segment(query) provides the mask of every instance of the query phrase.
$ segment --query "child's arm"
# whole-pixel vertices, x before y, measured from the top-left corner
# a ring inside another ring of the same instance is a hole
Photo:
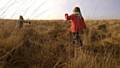
[[[66,20],[71,20],[71,16],[69,16],[66,12],[65,17]]]
[[[83,27],[86,28],[86,25],[83,17],[82,16]]]

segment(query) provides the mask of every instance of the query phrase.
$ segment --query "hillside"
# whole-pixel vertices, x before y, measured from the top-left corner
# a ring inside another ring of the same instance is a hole
[[[0,68],[120,68],[120,20],[87,20],[86,23],[88,28],[89,29],[83,32],[85,33],[81,35],[83,42],[84,46],[82,48],[72,44],[71,41],[71,33],[69,32],[70,28],[70,23],[67,22],[62,20],[52,20],[54,21],[46,20],[31,20],[31,24],[30,25],[26,24],[24,26],[22,29],[18,29],[15,27],[16,23],[16,20],[2,20],[1,18],[0,23]]]

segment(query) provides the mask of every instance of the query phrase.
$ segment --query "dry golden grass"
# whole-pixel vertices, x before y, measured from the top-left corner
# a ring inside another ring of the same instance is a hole
[[[120,68],[120,21],[118,20],[92,20],[86,21],[86,22],[88,29],[82,34],[82,38],[84,46],[85,47],[80,48],[73,45],[71,43],[70,37],[71,35],[68,28],[70,27],[70,24],[66,23],[64,23],[66,22],[61,20],[57,21],[43,21],[35,20],[30,22],[33,24],[29,25],[25,24],[25,26],[21,29],[16,29],[15,26],[15,20],[0,20],[0,68]]]

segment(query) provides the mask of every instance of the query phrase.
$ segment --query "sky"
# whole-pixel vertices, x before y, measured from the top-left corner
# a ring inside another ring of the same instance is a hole
[[[120,0],[0,0],[0,18],[9,19],[18,19],[19,17],[19,15],[24,15],[22,16],[26,19],[51,19],[49,20],[54,19],[64,19],[64,15],[65,13],[72,14],[73,8],[77,6],[80,7],[82,14],[85,19],[120,19]]]

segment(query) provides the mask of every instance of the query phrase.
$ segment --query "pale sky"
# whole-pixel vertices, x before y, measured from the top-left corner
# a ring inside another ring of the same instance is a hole
[[[120,19],[120,0],[0,0],[0,18],[13,19],[18,19],[19,15],[23,15],[25,19],[64,19],[64,14],[67,13],[71,14],[73,9],[75,6],[79,6],[81,8],[82,14],[85,19],[113,19],[111,18],[116,19]]]

